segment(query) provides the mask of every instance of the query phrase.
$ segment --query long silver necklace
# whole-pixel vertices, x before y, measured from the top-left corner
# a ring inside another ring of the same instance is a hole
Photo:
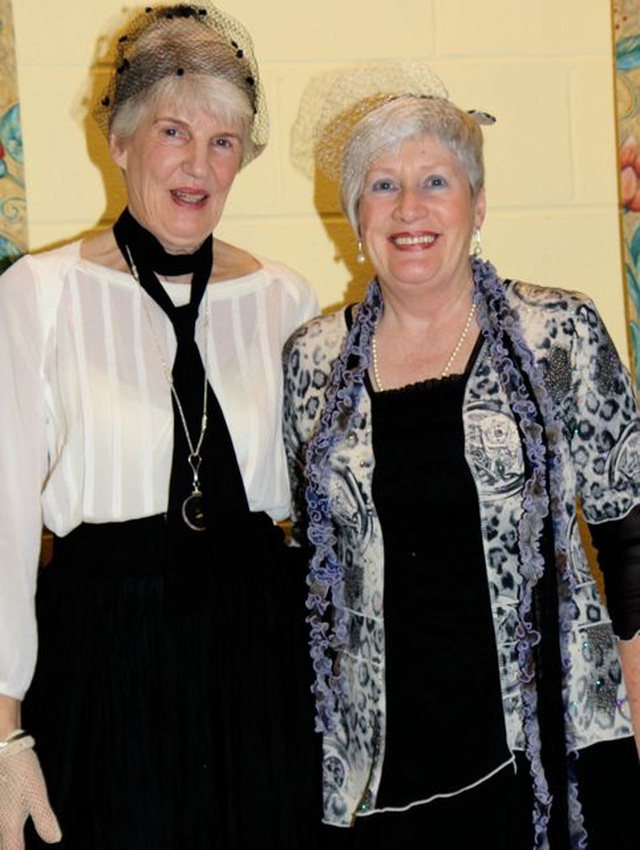
[[[476,303],[473,302],[467,317],[464,327],[458,340],[448,360],[440,374],[440,379],[447,376],[455,360],[458,355],[471,326],[476,310]],[[384,388],[380,379],[376,336],[374,331],[371,344],[372,358],[372,370],[377,391],[383,392]]]
[[[206,367],[208,347],[209,303],[207,290],[205,297],[203,388],[202,418],[197,442],[194,447],[189,431],[185,414],[174,384],[172,373],[164,356],[160,342],[151,318],[144,293],[141,292],[143,309],[161,362],[164,374],[177,407],[189,450],[187,461],[192,471],[192,492],[182,503],[181,514],[186,525],[194,531],[206,531],[206,522],[199,473],[202,459],[200,454],[207,426],[207,397],[208,383],[206,373]],[[140,289],[142,289],[138,272],[127,245],[126,250],[132,274]]]

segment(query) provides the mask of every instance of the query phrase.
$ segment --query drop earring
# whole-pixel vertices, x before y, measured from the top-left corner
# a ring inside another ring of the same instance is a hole
[[[357,241],[357,251],[356,260],[358,264],[364,264],[366,261],[366,256],[364,253],[362,242],[359,238]]]
[[[474,258],[478,258],[482,255],[481,231],[479,227],[474,230],[472,239],[471,248],[471,253]]]

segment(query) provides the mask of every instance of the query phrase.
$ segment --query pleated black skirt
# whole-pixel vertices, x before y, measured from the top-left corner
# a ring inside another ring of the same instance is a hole
[[[81,526],[65,538],[55,540],[53,561],[40,576],[37,599],[40,650],[35,678],[23,706],[23,724],[34,736],[53,805],[63,829],[62,850],[196,850],[203,848],[295,850],[314,847],[320,818],[318,744],[313,728],[304,603],[304,566],[284,544],[280,530],[261,514],[252,525],[251,540],[227,540],[211,563],[195,570],[188,550],[168,572],[164,518],[156,517],[119,524]],[[47,847],[29,832],[26,848]]]

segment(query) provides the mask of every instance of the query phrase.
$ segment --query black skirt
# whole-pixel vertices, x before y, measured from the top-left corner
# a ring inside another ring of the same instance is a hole
[[[263,515],[256,515],[250,540],[220,541],[220,552],[206,568],[195,568],[188,550],[169,574],[164,518],[156,517],[119,524],[83,525],[64,538],[55,540],[53,562],[43,570],[38,586],[37,607],[40,648],[35,678],[23,705],[23,726],[34,735],[53,806],[61,822],[64,850],[177,850],[206,848],[294,850],[313,847],[320,817],[318,746],[313,727],[304,602],[304,566],[283,543],[282,533]],[[47,848],[29,831],[26,848]]]

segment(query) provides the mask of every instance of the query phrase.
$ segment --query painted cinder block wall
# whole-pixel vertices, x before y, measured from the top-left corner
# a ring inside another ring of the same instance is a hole
[[[594,297],[625,360],[629,361],[619,231],[611,8],[609,0],[482,0],[388,0],[377,5],[368,0],[324,0],[320,4],[289,0],[226,0],[219,5],[241,19],[252,32],[270,106],[272,134],[268,150],[238,178],[217,234],[258,254],[273,256],[300,270],[317,289],[323,308],[357,296],[371,269],[356,266],[353,240],[333,201],[294,170],[289,160],[289,135],[303,88],[309,77],[325,69],[354,62],[397,57],[424,59],[442,76],[454,101],[464,108],[480,108],[497,116],[498,124],[486,129],[488,215],[483,234],[484,254],[495,262],[501,274],[581,290]],[[93,127],[88,135],[81,108],[98,39],[120,19],[122,0],[13,0],[27,180],[30,248],[36,250],[113,220],[121,204],[118,173],[108,163],[106,147]]]

